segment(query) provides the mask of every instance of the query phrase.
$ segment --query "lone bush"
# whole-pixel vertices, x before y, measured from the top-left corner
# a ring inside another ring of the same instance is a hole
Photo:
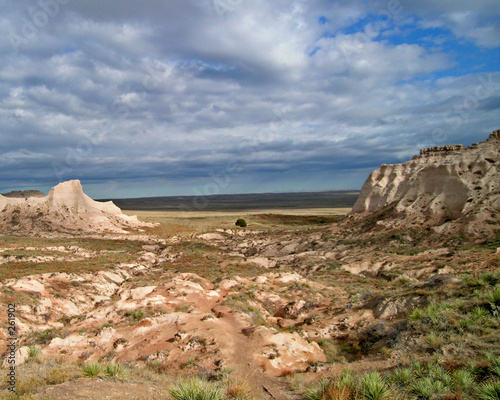
[[[236,221],[235,225],[241,227],[246,227],[247,225],[246,221],[244,219],[240,218]]]

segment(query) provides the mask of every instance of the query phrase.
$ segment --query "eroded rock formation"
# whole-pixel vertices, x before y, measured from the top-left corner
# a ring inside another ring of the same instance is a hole
[[[382,165],[371,174],[363,186],[360,195],[351,212],[351,219],[378,218],[377,226],[381,228],[407,227],[416,226],[431,227],[437,233],[459,232],[481,236],[491,235],[496,227],[498,229],[500,210],[500,131],[494,131],[486,141],[478,143],[466,148],[461,145],[440,146],[422,150],[420,155],[405,163],[392,165]]]
[[[120,209],[111,202],[96,202],[84,193],[80,181],[73,180],[61,183],[51,189],[48,195],[43,197],[7,197],[0,195],[0,232],[8,233],[39,234],[48,232],[59,233],[127,233],[126,229],[138,229],[153,225],[141,222],[135,216],[131,217],[122,213]]]

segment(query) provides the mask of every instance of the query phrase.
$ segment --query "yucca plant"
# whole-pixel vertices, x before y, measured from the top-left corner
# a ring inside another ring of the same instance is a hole
[[[41,350],[38,346],[32,345],[33,346],[29,346],[28,351],[28,357],[31,358],[35,358],[41,354]]]
[[[114,377],[122,377],[128,374],[128,369],[124,366],[120,364],[116,364],[112,363],[105,366],[104,372],[107,376]]]
[[[331,385],[332,381],[328,379],[321,379],[315,388],[310,389],[309,388],[305,394],[305,399],[308,400],[322,400],[323,397],[326,392]]]
[[[363,398],[367,400],[381,400],[390,398],[391,392],[387,386],[382,376],[377,372],[370,372],[362,377],[361,384],[362,389],[361,391]]]
[[[441,381],[437,381],[432,378],[428,376],[420,379],[411,385],[410,389],[410,393],[416,395],[418,399],[425,400],[429,400],[439,396],[445,391],[445,387]]]
[[[99,376],[103,369],[103,368],[102,364],[98,362],[89,362],[84,364],[82,368],[84,376],[93,377]]]
[[[344,369],[341,374],[340,379],[340,383],[349,387],[354,388],[356,385],[356,378],[351,370],[347,369]]]
[[[459,369],[454,372],[453,377],[453,382],[454,386],[461,389],[465,389],[469,388],[473,386],[475,381],[474,376],[471,372],[465,369]]]
[[[490,363],[491,367],[490,366],[490,371],[492,376],[500,377],[500,357],[495,356],[491,353],[488,353],[486,356],[487,361]]]
[[[389,378],[392,383],[401,387],[405,386],[406,385],[411,381],[412,381],[414,377],[411,369],[409,368],[399,368],[395,370],[394,370],[392,374]]]
[[[225,400],[225,390],[215,384],[206,381],[199,378],[194,377],[178,382],[176,385],[169,389],[170,396],[175,400]]]
[[[418,360],[417,361],[413,363],[412,368],[414,374],[418,377],[422,377],[425,375],[425,371],[426,369],[425,365],[422,361]]]
[[[436,381],[440,381],[443,385],[445,387],[450,387],[452,383],[452,379],[448,372],[442,367],[438,365],[434,364],[429,367],[429,375]]]
[[[483,384],[479,387],[478,394],[478,399],[481,400],[500,400],[500,381],[494,381],[492,382],[488,382]]]
[[[471,312],[472,319],[477,322],[482,320],[489,315],[488,311],[485,309],[481,307],[475,307]]]
[[[305,395],[305,400],[349,400],[354,396],[355,391],[351,384],[353,382],[347,383],[345,379],[344,382],[340,379],[334,380],[324,379],[319,382],[318,386],[314,389],[310,389]]]

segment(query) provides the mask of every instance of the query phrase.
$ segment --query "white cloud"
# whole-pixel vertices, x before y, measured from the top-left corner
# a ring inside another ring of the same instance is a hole
[[[258,191],[273,186],[268,182],[283,180],[280,189],[294,190],[298,178],[305,189],[361,186],[363,175],[369,168],[419,150],[415,147],[433,140],[432,131],[437,127],[448,130],[446,140],[473,142],[484,137],[496,122],[494,97],[499,95],[496,87],[457,123],[449,115],[476,91],[482,72],[446,76],[446,72],[456,64],[456,55],[439,50],[444,38],[431,35],[426,39],[430,45],[391,41],[423,26],[448,27],[458,40],[465,39],[491,49],[499,37],[493,21],[500,9],[490,1],[471,3],[456,1],[432,2],[425,0],[401,3],[401,12],[379,25],[391,30],[369,36],[342,30],[366,18],[373,25],[370,15],[387,10],[387,2],[339,1],[241,1],[219,18],[211,2],[121,1],[119,6],[111,2],[89,1],[68,3],[15,54],[7,38],[10,32],[20,34],[27,11],[21,2],[0,7],[0,58],[0,110],[2,151],[12,162],[10,169],[0,171],[0,181],[21,183],[36,165],[36,179],[46,186],[61,178],[53,171],[52,162],[66,163],[68,152],[77,158],[63,178],[79,177],[97,184],[130,179],[172,183],[185,192],[187,182],[202,182],[211,172],[224,171],[228,163],[236,161],[244,167],[238,179],[238,190]],[[332,177],[331,184],[321,180],[339,170],[355,182]],[[323,25],[318,22],[322,16],[329,21]]]

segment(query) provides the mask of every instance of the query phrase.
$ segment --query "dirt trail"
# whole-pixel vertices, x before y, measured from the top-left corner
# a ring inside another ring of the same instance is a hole
[[[292,400],[301,398],[294,395],[284,382],[277,378],[266,375],[255,363],[255,360],[250,356],[255,353],[255,349],[251,339],[245,336],[242,332],[243,329],[248,327],[230,311],[220,311],[219,316],[225,321],[227,331],[233,339],[232,354],[228,354],[228,367],[233,370],[231,377],[246,384],[254,394],[260,398],[265,395],[268,398],[279,400]]]

